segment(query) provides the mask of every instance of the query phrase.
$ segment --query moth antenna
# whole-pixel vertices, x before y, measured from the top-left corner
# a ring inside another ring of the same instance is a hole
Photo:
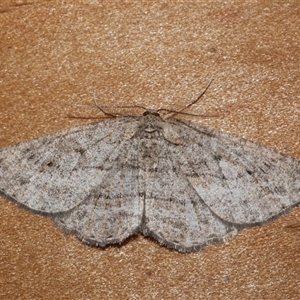
[[[93,96],[93,100],[95,105],[101,112],[107,116],[115,118],[119,116],[118,115],[110,113],[109,113],[106,111],[97,103],[96,98],[96,91],[94,91]]]
[[[183,107],[177,111],[174,111],[166,109],[160,109],[156,112],[163,111],[168,111],[172,113],[168,116],[165,116],[165,119],[172,118],[178,114],[188,115],[195,116],[199,116],[199,115],[195,115],[186,113],[183,113],[184,110],[190,107],[194,104],[199,101],[206,92],[210,86],[213,81],[213,79],[212,78],[204,90],[195,100],[188,104]],[[215,115],[205,116],[200,115],[201,117],[215,117]]]

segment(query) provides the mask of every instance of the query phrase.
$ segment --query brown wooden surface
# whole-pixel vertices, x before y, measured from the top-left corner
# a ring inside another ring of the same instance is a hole
[[[219,114],[218,118],[188,118],[195,123],[204,124],[242,136],[300,159],[300,101],[299,97],[300,77],[300,32],[299,3],[295,1],[226,1],[187,2],[183,5],[174,2],[121,4],[98,1],[23,1],[6,1],[0,2],[0,148],[61,129],[92,121],[68,117],[69,115],[98,117],[99,113],[93,106],[93,91],[97,93],[98,103],[102,105],[140,105],[155,109],[160,107],[178,109],[197,97],[212,78],[214,82],[201,101],[188,111],[199,114]],[[226,243],[211,245],[196,253],[182,254],[158,245],[155,241],[140,236],[129,239],[123,246],[103,249],[88,246],[55,228],[48,218],[32,214],[1,198],[0,203],[0,299],[300,299],[300,232],[297,228],[300,221],[300,208],[295,208],[288,214],[264,226],[244,230]]]

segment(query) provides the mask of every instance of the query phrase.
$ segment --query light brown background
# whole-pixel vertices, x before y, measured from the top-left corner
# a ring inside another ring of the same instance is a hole
[[[300,101],[299,97],[300,77],[300,13],[298,1],[225,1],[117,3],[97,1],[17,1],[7,0],[0,3],[0,123],[0,148],[61,129],[92,121],[68,116],[98,117],[100,113],[93,107],[93,91],[97,93],[98,103],[102,105],[141,105],[154,109],[161,107],[179,109],[197,97],[213,77],[214,81],[202,100],[191,108],[190,112],[200,114],[219,114],[217,118],[188,118],[193,122],[210,126],[250,139],[300,159]],[[286,215],[264,226],[244,230],[226,243],[211,245],[196,253],[182,254],[158,245],[155,241],[140,236],[132,238],[122,246],[103,249],[86,245],[56,228],[48,218],[32,214],[1,198],[0,203],[0,299],[300,299],[300,255],[300,209],[296,208]]]

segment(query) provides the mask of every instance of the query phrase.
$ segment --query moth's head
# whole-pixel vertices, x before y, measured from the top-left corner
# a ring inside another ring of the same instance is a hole
[[[148,109],[146,110],[145,110],[141,118],[140,119],[139,128],[139,132],[140,134],[144,134],[149,138],[151,137],[160,135],[161,132],[164,125],[163,126],[164,121],[156,110],[152,110]]]
[[[151,115],[155,116],[160,117],[160,115],[157,111],[148,109],[143,113],[143,116]]]

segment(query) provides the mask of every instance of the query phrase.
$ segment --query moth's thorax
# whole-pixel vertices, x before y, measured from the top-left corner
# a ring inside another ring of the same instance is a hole
[[[163,137],[164,120],[160,117],[158,113],[149,111],[146,111],[141,118],[140,122],[138,127],[137,136],[139,140],[139,148],[140,154],[138,158],[138,164],[141,169],[148,172],[151,172],[155,170],[157,165],[157,160],[160,154],[160,144],[159,140]]]
[[[138,127],[139,137],[151,139],[151,138],[155,138],[155,139],[163,135],[162,134],[162,133],[165,121],[160,117],[158,113],[149,111],[146,111],[142,117],[141,116],[140,122]]]
[[[133,127],[130,127],[127,133],[125,133],[126,139],[132,138],[156,140],[163,139],[171,143],[176,145],[183,144],[183,140],[179,131],[178,132],[178,127],[160,117],[158,113],[154,111],[146,111],[140,118],[138,124]]]

